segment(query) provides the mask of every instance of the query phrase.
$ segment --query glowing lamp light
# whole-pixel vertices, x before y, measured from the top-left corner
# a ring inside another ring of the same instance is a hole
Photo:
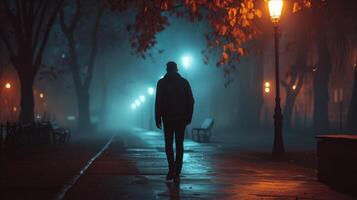
[[[135,100],[135,102],[134,102],[137,107],[141,105],[141,104],[140,100]]]
[[[6,83],[5,86],[6,89],[10,89],[11,87],[11,83]]]
[[[292,88],[292,90],[296,90],[296,85],[293,85]]]
[[[184,68],[187,69],[189,68],[192,61],[192,58],[189,56],[183,56],[182,59],[182,63]]]
[[[265,82],[265,87],[268,88],[270,87],[270,82]]]
[[[146,99],[145,96],[141,95],[139,98],[141,102],[145,102]]]
[[[13,112],[16,112],[17,111],[17,107],[15,105],[13,108]]]
[[[265,93],[269,93],[270,91],[270,86],[271,86],[270,82],[266,81],[268,82],[265,82],[264,86],[266,87],[264,89]]]
[[[155,91],[153,87],[149,87],[148,89],[148,93],[149,95],[153,95]]]
[[[270,88],[268,87],[267,88],[266,87],[264,91],[266,92],[264,93],[269,93],[270,92]]]
[[[41,99],[44,98],[44,94],[43,93],[39,93],[41,94],[39,95]]]
[[[282,11],[283,4],[283,0],[269,0],[268,3],[269,11],[271,19],[273,23],[277,23],[279,21]]]

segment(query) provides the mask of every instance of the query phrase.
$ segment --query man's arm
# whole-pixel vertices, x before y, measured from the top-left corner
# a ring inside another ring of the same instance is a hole
[[[156,92],[155,105],[155,120],[157,128],[161,129],[162,125],[161,127],[162,110],[162,95],[160,80],[157,84]]]
[[[187,125],[191,123],[192,119],[192,117],[194,109],[194,99],[193,95],[189,82],[187,82],[187,86],[186,90],[187,96],[187,104],[188,118],[186,123]]]

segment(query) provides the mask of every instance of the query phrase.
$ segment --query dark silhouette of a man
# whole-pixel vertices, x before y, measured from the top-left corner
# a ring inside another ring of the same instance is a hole
[[[165,148],[169,169],[166,180],[170,180],[174,179],[174,183],[180,181],[179,179],[182,167],[184,147],[183,146],[184,134],[186,125],[190,124],[192,119],[194,104],[194,100],[190,85],[188,81],[180,76],[178,72],[177,64],[171,61],[166,64],[167,74],[158,81],[156,93],[155,110],[155,119],[157,128],[162,129],[161,124],[163,121],[165,140]],[[174,159],[173,142],[175,136],[176,152],[176,159]]]

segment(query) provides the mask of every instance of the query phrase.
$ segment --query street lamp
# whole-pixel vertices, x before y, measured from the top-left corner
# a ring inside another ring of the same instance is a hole
[[[134,102],[137,107],[139,107],[141,103],[140,100],[135,100]]]
[[[281,112],[280,97],[280,89],[279,66],[279,43],[278,22],[279,22],[282,11],[283,4],[283,0],[269,0],[268,3],[270,16],[274,26],[275,51],[275,71],[276,93],[275,101],[274,126],[274,140],[273,151],[272,153],[274,157],[280,157],[284,155],[285,151],[283,143],[282,132],[282,119],[283,117]]]
[[[265,82],[264,87],[265,85],[265,89],[264,90],[266,94],[267,92],[267,95],[270,91],[270,82]]]
[[[150,96],[154,94],[155,91],[153,87],[149,87],[148,89],[148,93]]]
[[[11,83],[6,83],[5,86],[6,89],[10,89],[11,87]]]
[[[192,58],[190,56],[186,55],[182,57],[182,63],[184,68],[187,69],[189,68],[192,61]]]
[[[141,95],[140,97],[139,95],[139,99],[141,102],[145,102],[146,99],[145,96]]]

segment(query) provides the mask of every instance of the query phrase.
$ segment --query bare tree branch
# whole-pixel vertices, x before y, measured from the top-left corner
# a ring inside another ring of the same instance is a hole
[[[84,82],[84,87],[87,88],[88,88],[92,79],[93,73],[94,63],[98,48],[98,44],[97,46],[98,40],[98,34],[99,28],[104,11],[104,7],[102,4],[98,11],[94,26],[91,40],[92,44],[91,45],[92,47],[89,58],[89,62],[88,66],[87,75]]]
[[[70,29],[74,30],[78,23],[80,19],[81,15],[81,2],[80,0],[76,0],[76,10],[75,15],[71,22],[69,26],[70,28]]]
[[[35,70],[34,70],[36,73],[42,61],[42,58],[44,50],[46,46],[50,31],[53,25],[58,12],[62,5],[64,1],[65,0],[59,0],[59,1],[55,7],[48,21],[46,28],[44,37],[37,53],[36,58],[34,62],[34,66]]]
[[[69,33],[69,29],[65,22],[64,17],[64,11],[63,7],[61,7],[59,13],[59,19],[60,25],[62,32],[65,32],[63,33],[67,36]]]
[[[12,23],[16,22],[15,21],[16,16],[11,12],[9,5],[7,1],[8,0],[4,0],[2,1],[4,6],[4,7],[6,11],[6,13]]]
[[[40,0],[42,1],[38,1],[38,3],[34,10],[34,17],[35,19],[38,15],[42,6],[42,4],[43,6],[45,2],[48,2],[46,1]]]
[[[47,9],[48,3],[48,1],[41,1],[44,2],[43,7],[41,11],[41,13],[39,17],[39,22],[38,22],[34,38],[33,45],[33,52],[37,52],[36,51],[38,45],[38,42],[40,34],[41,28],[43,24],[43,22],[45,18],[45,13]],[[36,18],[35,15],[34,18]],[[39,9],[40,11],[40,8]]]
[[[13,48],[11,46],[10,42],[7,38],[2,29],[0,25],[0,36],[3,41],[5,44],[11,57],[13,58],[15,56]]]
[[[80,92],[82,89],[82,84],[81,79],[79,73],[79,65],[77,59],[77,53],[75,48],[74,33],[75,27],[71,28],[65,23],[64,14],[64,10],[62,6],[59,12],[59,18],[61,29],[65,36],[67,40],[68,44],[69,57],[70,63],[69,62],[71,72],[75,87],[76,92]]]

